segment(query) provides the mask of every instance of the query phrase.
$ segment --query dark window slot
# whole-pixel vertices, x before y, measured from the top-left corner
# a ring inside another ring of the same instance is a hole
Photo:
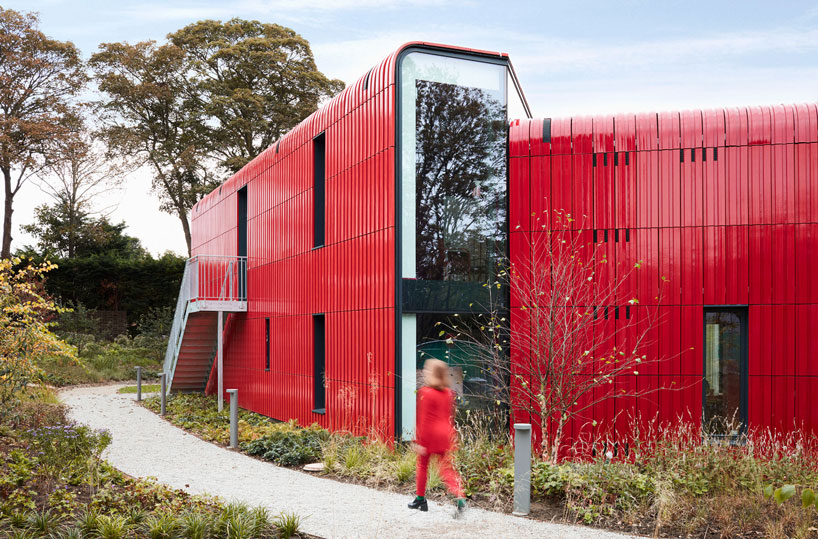
[[[607,306],[604,309],[604,318],[607,320],[609,317],[609,310]]]
[[[625,309],[626,319],[630,319],[630,305],[627,305]]]
[[[684,163],[684,150],[680,150],[680,162],[683,163]]]
[[[248,255],[248,187],[244,186],[236,192],[238,197],[237,202],[237,253],[240,258],[238,262],[239,266],[237,269],[238,283],[238,297],[243,300],[247,298],[246,265],[246,258]]]
[[[604,231],[604,242],[608,243],[608,231],[606,228]]]
[[[702,148],[702,161],[705,162],[707,161],[707,156],[706,158],[707,153],[706,148]]]
[[[313,346],[314,350],[313,365],[314,389],[314,412],[319,413],[325,413],[325,316],[322,314],[313,315]]]
[[[551,118],[545,118],[543,121],[543,143],[551,143]]]
[[[598,243],[598,232],[595,228],[593,231],[593,241],[594,243]]]
[[[615,242],[619,243],[619,229],[615,229]]]
[[[695,148],[692,148],[691,151],[691,162],[695,162]]]
[[[614,166],[618,166],[619,164],[619,154],[618,152],[614,152]]]
[[[603,166],[608,166],[608,155],[609,154],[605,153],[603,155]]]
[[[592,156],[592,166],[595,167],[597,166],[597,155],[595,152]]]
[[[625,165],[628,166],[630,165],[630,161],[629,154],[630,156],[629,152],[625,152]]]
[[[325,237],[325,133],[322,133],[313,139],[314,155],[314,240],[313,247],[320,247],[324,245]]]
[[[719,148],[715,147],[713,149],[713,160],[716,161],[718,160],[718,149]]]
[[[270,318],[265,318],[265,370],[268,371],[270,370]]]
[[[619,308],[617,305],[615,308],[615,319],[618,320],[619,320]]]
[[[625,240],[626,242],[630,242],[630,234],[629,229],[625,229]]]

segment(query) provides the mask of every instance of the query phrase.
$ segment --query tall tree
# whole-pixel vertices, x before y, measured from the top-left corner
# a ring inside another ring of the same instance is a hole
[[[71,42],[63,42],[50,39],[38,30],[38,17],[30,13],[21,13],[0,7],[0,170],[3,176],[5,200],[1,257],[9,259],[11,251],[13,200],[26,180],[52,158],[54,143],[63,137],[67,129],[67,120],[73,117],[72,102],[87,82],[78,50]]]
[[[59,220],[59,226],[53,227],[52,232],[59,230],[58,234],[54,239],[59,241],[59,247],[55,246],[62,257],[72,258],[94,215],[100,212],[104,213],[107,208],[97,209],[94,203],[99,196],[118,187],[128,169],[125,163],[113,161],[105,156],[103,148],[94,139],[85,127],[84,122],[78,118],[69,135],[56,143],[56,159],[49,163],[36,182],[41,190],[53,200],[53,205],[47,208],[41,207],[36,210],[39,222]],[[23,227],[29,232],[43,239],[47,233],[38,224]],[[45,214],[52,214],[50,220]]]
[[[212,145],[212,154],[226,170],[236,172],[315,110],[322,99],[332,96],[344,88],[342,81],[329,79],[318,71],[308,42],[293,30],[279,25],[235,18],[226,22],[207,20],[190,25],[168,36],[171,42],[185,51],[189,58],[202,112],[213,121],[204,124]]]
[[[189,253],[191,248],[191,236],[188,215],[195,202],[216,185],[207,167],[208,142],[203,127],[206,121],[197,106],[199,101],[187,80],[189,61],[184,51],[172,44],[158,46],[154,41],[135,43],[107,43],[100,45],[100,51],[91,57],[90,64],[95,73],[98,84],[105,97],[99,104],[100,116],[104,125],[102,133],[109,146],[111,154],[135,159],[138,163],[149,166],[153,173],[153,188],[160,198],[162,210],[177,216],[181,222]]]
[[[107,255],[123,258],[143,258],[148,255],[138,238],[125,234],[126,226],[125,222],[111,223],[106,216],[91,216],[82,208],[70,208],[66,202],[50,205],[41,205],[34,210],[34,222],[22,227],[24,231],[32,235],[37,241],[36,247],[26,247],[28,251],[44,257],[54,256],[64,259],[82,258],[97,255]]]

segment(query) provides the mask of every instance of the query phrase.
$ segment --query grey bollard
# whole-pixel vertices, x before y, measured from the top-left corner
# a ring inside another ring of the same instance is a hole
[[[530,491],[531,469],[531,424],[514,424],[515,435],[514,466],[514,489],[513,510],[512,514],[516,516],[525,516],[529,514],[530,510]]]
[[[139,366],[136,367],[137,377],[137,392],[136,399],[138,402],[142,400],[142,368]]]
[[[161,372],[160,377],[160,394],[161,408],[160,415],[163,416],[166,414],[166,374]]]
[[[230,447],[234,449],[238,447],[238,416],[237,389],[228,389],[227,392],[230,396]]]

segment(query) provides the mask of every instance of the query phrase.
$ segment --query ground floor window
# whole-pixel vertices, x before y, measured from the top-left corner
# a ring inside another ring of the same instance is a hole
[[[704,372],[703,395],[703,418],[706,431],[713,436],[735,436],[743,431],[747,423],[747,391],[748,383],[747,350],[747,308],[716,307],[704,309]]]

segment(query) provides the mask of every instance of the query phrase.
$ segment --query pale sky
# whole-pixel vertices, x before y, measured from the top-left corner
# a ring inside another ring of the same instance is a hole
[[[328,76],[351,82],[405,41],[422,40],[507,52],[514,64],[535,117],[543,117],[818,101],[818,5],[814,2],[720,2],[639,0],[551,2],[428,0],[263,0],[160,2],[121,1],[13,0],[4,2],[3,7],[41,13],[41,29],[52,38],[74,41],[87,59],[101,42],[163,40],[165,35],[197,20],[211,18],[224,20],[235,17],[278,23],[293,28],[311,43],[319,69]],[[181,227],[177,218],[159,211],[157,199],[149,193],[150,175],[146,170],[130,174],[124,189],[102,205],[116,204],[111,218],[128,223],[128,233],[137,236],[154,255],[169,249],[183,255],[186,251]],[[15,201],[13,249],[33,241],[18,229],[31,219],[31,210],[47,198],[33,185],[25,185]]]

